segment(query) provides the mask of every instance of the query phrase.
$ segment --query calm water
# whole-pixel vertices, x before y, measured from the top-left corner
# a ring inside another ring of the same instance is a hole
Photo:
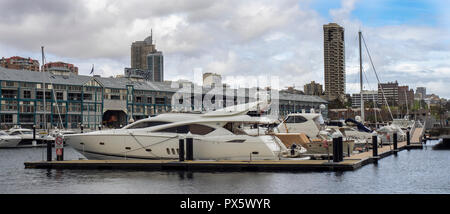
[[[174,172],[149,172],[127,171],[91,170],[55,170],[25,169],[23,162],[28,161],[41,161],[45,155],[44,148],[16,149],[0,149],[0,193],[148,193],[152,194],[165,193],[183,193],[187,194],[206,193],[232,194],[249,193],[291,193],[295,194],[302,193],[375,193],[416,193],[420,194],[425,193],[450,194],[450,150],[440,151],[432,150],[431,146],[437,141],[429,141],[426,147],[422,150],[400,151],[397,156],[390,156],[379,161],[378,165],[367,165],[355,171],[349,172],[339,172],[265,173],[250,172],[238,173],[228,172],[214,173],[196,172],[192,173]],[[77,159],[83,156],[67,146],[65,152],[65,159]]]

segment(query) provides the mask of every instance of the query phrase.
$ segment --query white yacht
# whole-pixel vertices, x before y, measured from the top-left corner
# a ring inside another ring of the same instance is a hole
[[[54,138],[50,136],[44,135],[39,135],[37,132],[36,135],[35,139],[37,144],[33,144],[33,130],[29,129],[21,128],[13,128],[9,130],[8,131],[9,135],[17,137],[21,138],[20,139],[20,141],[15,144],[16,145],[9,143],[7,147],[19,147],[17,148],[24,147],[45,146],[47,141],[51,141],[55,139]]]
[[[310,138],[317,138],[321,129],[321,127],[324,123],[322,115],[317,113],[292,113],[287,116],[285,120],[278,125],[277,130],[280,133],[302,133],[306,134]]]
[[[179,151],[179,137],[186,138],[187,134],[193,137],[194,159],[199,160],[275,160],[281,157],[286,148],[280,140],[273,136],[268,135],[258,136],[251,136],[242,129],[244,124],[253,123],[259,123],[258,119],[247,115],[248,110],[236,111],[228,111],[222,110],[202,114],[188,113],[168,113],[140,120],[119,129],[105,130],[80,134],[64,135],[65,142],[89,159],[122,159],[126,158],[137,159],[177,159]]]
[[[7,133],[4,131],[0,131],[0,148],[6,148],[17,147],[17,146],[22,139],[21,137],[16,136],[12,136]]]
[[[305,148],[308,154],[326,154],[332,151],[332,134],[336,132],[343,136],[339,129],[330,127],[325,127],[322,115],[318,113],[292,113],[287,115],[286,119],[278,125],[275,131],[275,136],[282,140],[287,147],[292,144],[298,144]],[[354,139],[344,139],[343,145],[344,149],[344,154],[351,154],[354,149]]]

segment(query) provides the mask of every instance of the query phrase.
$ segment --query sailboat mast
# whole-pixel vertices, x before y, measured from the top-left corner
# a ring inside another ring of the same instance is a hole
[[[361,121],[364,125],[365,117],[365,111],[363,95],[363,85],[362,62],[362,53],[361,40],[361,36],[362,34],[360,30],[359,33],[359,46],[360,64],[360,89],[361,107]]]
[[[43,80],[43,100],[44,116],[43,120],[44,122],[44,129],[47,130],[46,111],[46,86],[45,77]],[[44,56],[44,48],[45,47],[41,46],[42,60],[42,69],[43,75],[45,75]]]

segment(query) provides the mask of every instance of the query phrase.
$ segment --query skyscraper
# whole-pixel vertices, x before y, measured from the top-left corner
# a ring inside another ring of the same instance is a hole
[[[163,62],[163,55],[161,51],[157,51],[155,44],[153,44],[152,32],[150,33],[152,34],[143,41],[136,41],[132,43],[131,50],[131,70],[128,71],[135,71],[133,70],[145,71],[150,73],[145,75],[142,77],[147,80],[153,81],[157,81],[161,82],[164,81]],[[127,75],[126,71],[124,75]]]
[[[324,72],[325,94],[328,100],[340,99],[342,101],[345,97],[345,85],[346,81],[345,76],[345,53],[344,32],[344,28],[335,23],[331,23],[323,25],[324,35]]]

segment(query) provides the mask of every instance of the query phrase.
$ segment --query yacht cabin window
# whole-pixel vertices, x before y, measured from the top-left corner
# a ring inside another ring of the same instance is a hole
[[[138,129],[151,127],[155,126],[162,125],[170,123],[171,122],[159,121],[146,121],[144,122],[139,122],[130,126],[131,127],[127,127],[127,129]]]
[[[236,123],[230,122],[228,123],[223,127],[234,134],[239,135],[247,135],[247,133],[241,129],[241,123]]]
[[[159,132],[179,133],[183,133],[186,134],[189,132],[193,133],[191,134],[201,135],[205,135],[215,130],[214,128],[203,125],[197,124],[188,124],[190,125],[185,125],[172,127],[156,131]]]
[[[285,123],[303,123],[307,121],[307,119],[302,116],[290,116],[286,119]]]

